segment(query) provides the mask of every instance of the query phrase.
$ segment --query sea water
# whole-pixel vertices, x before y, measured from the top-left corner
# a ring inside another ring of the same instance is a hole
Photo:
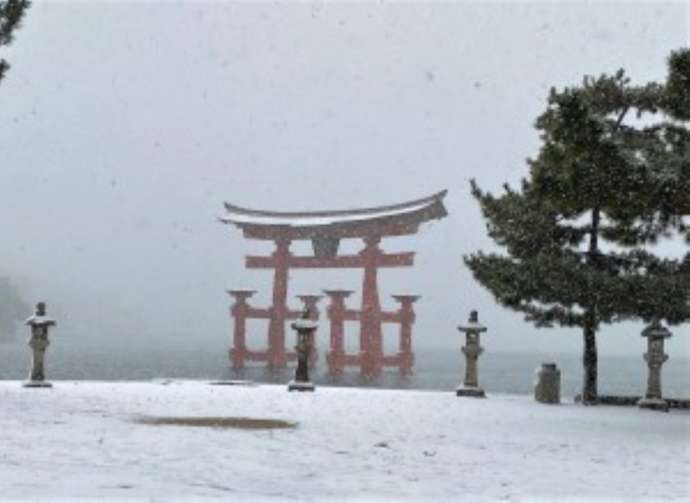
[[[46,356],[47,377],[54,380],[145,380],[165,378],[210,380],[240,378],[263,382],[287,382],[295,371],[270,372],[261,366],[248,368],[241,374],[230,369],[226,350],[201,345],[194,347],[125,348],[52,344]],[[555,362],[561,370],[562,396],[571,397],[580,391],[582,379],[582,364],[580,356],[575,354],[539,355],[486,350],[479,358],[479,383],[487,392],[529,394],[533,391],[535,371],[543,362]],[[407,378],[401,378],[396,371],[386,371],[378,380],[362,380],[355,369],[348,369],[343,377],[337,380],[330,378],[322,355],[311,373],[312,380],[318,384],[353,386],[373,386],[430,390],[453,390],[462,381],[464,370],[464,358],[460,350],[443,350],[417,349],[415,356],[414,374]],[[642,356],[615,356],[599,354],[599,393],[604,394],[642,395],[646,386],[647,366]],[[663,392],[667,397],[690,398],[690,360],[672,355],[662,369]],[[25,379],[28,373],[30,350],[24,342],[0,343],[0,379]]]

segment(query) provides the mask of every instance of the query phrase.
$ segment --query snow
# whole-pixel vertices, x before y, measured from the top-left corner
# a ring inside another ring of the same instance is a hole
[[[486,332],[488,328],[474,321],[470,321],[466,323],[457,327],[459,331],[464,332],[475,332],[473,333]]]
[[[288,216],[272,215],[254,215],[237,212],[229,212],[230,216],[220,218],[220,220],[227,223],[265,225],[310,226],[321,226],[332,225],[340,223],[363,221],[386,217],[400,216],[421,210],[429,206],[431,202],[425,201],[425,202],[399,209],[389,210],[381,210],[364,213],[356,213],[328,216],[314,216],[306,215],[302,216],[292,215]]]
[[[54,382],[53,389],[24,389],[18,381],[0,381],[0,498],[130,498],[151,499],[198,498],[304,500],[343,499],[477,501],[500,499],[552,501],[567,496],[612,501],[690,499],[690,411],[654,412],[631,407],[588,407],[571,404],[553,406],[538,404],[529,396],[491,395],[486,399],[456,398],[454,391],[436,392],[318,387],[314,393],[288,393],[286,386],[212,386],[204,382],[167,380],[155,382]],[[142,424],[135,421],[141,417],[235,417],[282,420],[299,423],[295,429],[252,430]]]
[[[312,320],[308,319],[299,318],[291,324],[294,329],[301,330],[299,329],[306,330],[314,330],[318,328],[318,323]]]
[[[43,315],[38,315],[34,314],[25,320],[24,325],[53,325],[57,322],[53,319]]]
[[[307,226],[327,226],[341,223],[365,221],[387,217],[397,217],[417,212],[431,206],[435,203],[442,201],[447,192],[445,190],[418,200],[387,206],[372,208],[348,210],[301,212],[303,213],[263,211],[249,209],[225,203],[229,216],[218,219],[225,223],[258,225]]]

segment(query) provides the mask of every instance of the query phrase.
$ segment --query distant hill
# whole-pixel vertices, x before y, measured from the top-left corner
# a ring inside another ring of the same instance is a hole
[[[17,327],[20,321],[29,316],[31,308],[29,304],[24,300],[15,284],[6,276],[0,276],[0,342],[4,341],[8,341],[14,338],[16,334]]]

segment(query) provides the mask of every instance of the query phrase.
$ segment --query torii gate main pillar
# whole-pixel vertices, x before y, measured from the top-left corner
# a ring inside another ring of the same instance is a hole
[[[378,235],[365,238],[365,247],[361,254],[364,260],[364,274],[362,290],[362,299],[360,325],[360,341],[361,373],[366,376],[379,376],[382,365],[383,350],[381,309],[378,290],[378,260],[382,254],[378,246],[381,239]]]
[[[273,256],[275,260],[275,264],[273,284],[272,305],[270,309],[269,336],[269,349],[268,366],[272,368],[282,368],[286,366],[287,362],[287,358],[285,350],[285,321],[288,317],[289,312],[287,304],[288,280],[289,266],[288,261],[290,253],[290,239],[281,238],[275,241],[276,246]]]

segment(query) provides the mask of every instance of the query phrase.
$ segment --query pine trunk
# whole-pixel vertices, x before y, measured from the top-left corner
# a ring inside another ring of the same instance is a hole
[[[596,302],[596,291],[590,291],[589,296],[591,302],[587,308],[585,318],[585,322],[583,328],[584,345],[583,354],[583,379],[582,402],[587,405],[593,405],[598,403],[597,387],[598,369],[598,359],[596,343],[596,334],[597,324],[596,313],[597,309]],[[600,212],[599,208],[594,208],[592,212],[592,217],[588,259],[590,266],[597,267],[598,261],[598,231],[600,223]],[[591,286],[592,290],[595,288]]]
[[[584,341],[583,360],[583,366],[584,376],[583,380],[582,401],[584,405],[595,405],[598,401],[597,383],[598,371],[598,359],[594,326],[590,322],[590,316],[583,330]]]

